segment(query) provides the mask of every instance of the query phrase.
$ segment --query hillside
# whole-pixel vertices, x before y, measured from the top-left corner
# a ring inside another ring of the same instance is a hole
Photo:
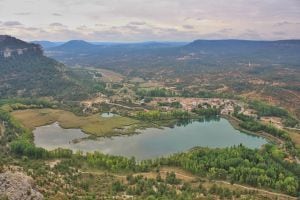
[[[63,42],[56,42],[46,41],[42,40],[44,41],[31,41],[30,43],[38,44],[40,45],[45,49],[55,47],[63,44]]]
[[[82,40],[71,40],[61,45],[57,46],[51,48],[52,51],[69,52],[87,52],[92,50],[98,47],[97,46],[97,45],[92,44]]]
[[[25,49],[29,49],[31,50],[36,49],[38,51],[40,48],[40,46],[33,44],[27,43],[21,40],[17,40],[16,38],[6,35],[0,35],[0,46],[1,56],[3,56],[4,51],[7,52],[11,51],[9,50]]]
[[[104,67],[123,71],[127,71],[131,69],[158,69],[162,66],[169,67],[173,70],[181,72],[183,67],[187,73],[216,68],[235,68],[240,63],[254,62],[260,64],[278,64],[295,65],[300,62],[299,54],[300,50],[300,40],[266,41],[230,40],[197,40],[188,44],[182,43],[172,44],[174,43],[157,43],[153,42],[147,43],[127,44],[105,45],[93,45],[82,41],[77,43],[71,41],[63,45],[56,47],[47,49],[46,54],[70,66],[76,65]]]
[[[28,43],[25,42],[10,36],[0,36],[0,91],[0,95],[2,98],[17,97],[53,97],[57,99],[75,99],[82,98],[85,89],[74,82],[68,75],[64,65],[43,55],[43,51],[39,45]]]
[[[298,57],[300,50],[300,40],[289,40],[267,41],[260,41],[238,40],[197,40],[181,48],[183,51],[200,55],[209,56],[213,56],[217,58],[226,60],[227,59],[243,60],[248,59],[255,60],[266,63],[267,62],[273,62],[287,64],[295,64],[300,62]]]

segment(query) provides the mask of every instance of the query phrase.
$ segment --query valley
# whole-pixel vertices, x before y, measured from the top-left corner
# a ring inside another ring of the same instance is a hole
[[[54,58],[45,57],[42,51],[11,55],[0,59],[0,95],[0,140],[1,144],[0,161],[0,173],[21,173],[32,178],[37,190],[47,199],[240,199],[295,199],[299,194],[299,109],[298,79],[299,71],[295,52],[282,59],[272,59],[283,52],[298,50],[298,43],[289,41],[260,42],[230,41],[196,41],[189,44],[164,45],[152,44],[123,44],[104,47],[84,42],[72,41],[67,44],[46,49],[46,55]],[[4,42],[0,43],[1,49],[26,48],[27,43],[9,36],[2,36]],[[253,53],[257,51],[256,45],[269,49],[279,47],[264,57]],[[231,46],[232,50],[224,53],[224,44]],[[250,60],[244,50],[253,56],[258,56]],[[239,52],[241,44],[245,49]],[[239,54],[237,60],[231,57]],[[52,58],[60,60],[63,64]]]

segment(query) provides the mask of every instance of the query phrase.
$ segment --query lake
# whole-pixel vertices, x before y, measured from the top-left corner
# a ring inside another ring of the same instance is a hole
[[[141,134],[137,134],[128,136],[116,136],[109,138],[103,138],[91,139],[87,137],[90,136],[86,134],[79,129],[63,129],[56,123],[36,128],[33,132],[35,145],[50,150],[52,150],[60,147],[74,150],[75,151],[80,150],[84,152],[90,152],[97,151],[114,155],[120,155],[128,157],[134,156],[138,160],[154,158],[169,155],[178,152],[185,151],[197,146],[216,148],[217,147],[222,148],[242,144],[247,147],[252,148],[258,148],[267,143],[267,140],[261,137],[246,134],[234,129],[230,123],[225,119],[222,118],[217,120],[203,121],[194,121],[190,123],[185,123],[176,125],[172,128],[166,127],[162,129],[154,128],[148,128],[144,130],[140,130]]]
[[[101,117],[108,118],[110,118],[116,116],[118,116],[112,113],[108,112],[107,113],[103,113],[102,112]]]

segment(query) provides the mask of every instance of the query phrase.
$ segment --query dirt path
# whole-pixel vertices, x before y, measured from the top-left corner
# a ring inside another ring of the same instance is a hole
[[[293,199],[297,200],[297,197],[294,197],[287,195],[279,193],[267,191],[267,190],[260,189],[248,186],[246,186],[238,184],[231,184],[230,182],[222,181],[217,181],[217,180],[214,182],[221,183],[229,185],[232,185],[240,187],[244,189],[256,191],[267,194],[274,195],[279,197],[283,197],[287,199]]]
[[[286,89],[283,90],[293,95],[300,100],[300,96],[296,93],[293,91]]]
[[[290,199],[297,200],[297,198],[285,194],[274,192],[249,186],[247,186],[239,184],[231,184],[230,182],[218,180],[213,180],[213,182],[218,183],[239,187],[243,189],[255,191],[266,194],[284,198],[285,199]],[[176,168],[170,168],[166,167],[168,168],[162,168],[159,172],[160,174],[164,176],[169,172],[173,172],[175,173],[177,178],[186,181],[191,181],[197,179],[198,177],[180,169]],[[138,173],[134,174],[134,176],[141,175],[148,178],[154,178],[156,177],[158,173],[156,172],[147,172],[143,173]],[[106,173],[104,172],[82,172],[81,170],[81,173],[88,174],[100,175],[104,175]],[[126,175],[110,174],[116,177],[121,179],[126,180]]]
[[[125,109],[134,110],[134,108],[126,106],[119,104],[106,102],[107,103],[105,104],[112,105],[125,108]]]
[[[287,195],[279,193],[273,192],[267,190],[256,188],[249,186],[247,186],[239,184],[232,184],[229,182],[225,181],[213,180],[214,182],[229,185],[237,186],[244,189],[256,191],[267,194],[282,197],[289,199],[296,199],[298,198]],[[197,178],[198,177],[192,176],[194,175],[189,175],[183,172],[174,171],[175,175],[176,173],[177,178],[187,180],[193,180]],[[160,170],[160,173],[166,173],[171,171],[165,170]]]
[[[131,107],[119,104],[114,103],[106,102],[106,104],[111,105],[112,105],[120,107],[131,110],[144,110],[144,108],[140,107]]]

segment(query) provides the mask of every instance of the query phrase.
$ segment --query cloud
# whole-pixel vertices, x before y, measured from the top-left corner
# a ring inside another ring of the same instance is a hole
[[[273,34],[281,36],[285,35],[286,33],[282,31],[276,31],[274,32],[273,33]]]
[[[52,16],[62,16],[62,14],[58,13],[52,13]]]
[[[190,25],[183,25],[182,27],[186,29],[194,29],[194,26]]]
[[[97,27],[105,27],[107,25],[98,23],[94,25]]]
[[[74,39],[68,37],[73,37],[89,40],[129,41],[138,40],[180,40],[209,39],[213,38],[220,39],[224,38],[255,39],[279,39],[300,38],[300,4],[299,0],[291,0],[287,1],[277,0],[251,0],[247,1],[237,0],[218,0],[214,1],[204,0],[166,0],[160,1],[142,0],[111,0],[107,1],[101,0],[45,0],[41,1],[31,0],[22,1],[16,0],[0,0],[0,19],[4,23],[0,24],[1,33],[13,34],[27,40],[44,39],[54,39],[65,40]]]
[[[21,16],[25,16],[33,14],[30,12],[17,12],[19,13],[15,13],[15,15]]]
[[[87,30],[89,28],[87,26],[83,25],[76,28],[78,30]]]
[[[262,35],[256,31],[251,29],[247,29],[241,33],[237,35],[237,38],[240,38],[254,40],[258,40],[262,39]]]
[[[7,21],[2,23],[4,24],[2,25],[7,26],[19,26],[23,24],[17,21]]]
[[[273,25],[273,26],[278,27],[288,25],[300,25],[300,22],[294,22],[284,21],[280,21],[282,22],[278,22],[274,24]]]
[[[130,22],[129,25],[138,26],[146,25],[146,23],[145,22],[133,21],[135,22]]]
[[[234,30],[231,28],[225,28],[218,31],[221,33],[229,33]]]
[[[54,23],[49,24],[49,26],[56,27],[64,27],[66,26],[60,23],[56,22]]]

